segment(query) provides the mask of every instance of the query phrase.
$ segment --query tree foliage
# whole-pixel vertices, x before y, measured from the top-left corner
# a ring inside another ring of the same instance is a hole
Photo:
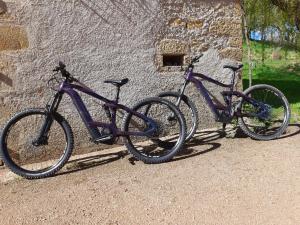
[[[244,0],[242,3],[245,11],[247,23],[248,24],[247,28],[249,34],[254,31],[257,31],[261,32],[262,40],[263,42],[265,39],[267,34],[271,34],[270,30],[271,28],[279,34],[281,39],[281,43],[285,43],[291,45],[295,45],[295,46],[299,44],[300,20],[300,0]]]
[[[266,57],[265,45],[266,41],[270,42],[275,42],[287,52],[288,46],[300,52],[300,0],[242,0],[243,18],[243,32],[246,45],[247,43],[249,72],[248,71],[249,83],[251,87],[253,70],[255,64],[252,53],[252,49],[250,40],[251,33],[260,33],[261,49],[261,61],[264,65]]]
[[[284,12],[289,14],[293,21],[293,23],[296,27],[299,32],[300,30],[300,0],[270,0],[271,4],[278,7],[278,8]]]

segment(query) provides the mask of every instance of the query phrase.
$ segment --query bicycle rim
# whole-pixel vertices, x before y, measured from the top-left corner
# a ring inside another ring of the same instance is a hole
[[[33,144],[39,135],[42,126],[46,118],[46,113],[42,112],[35,112],[26,115],[26,114],[18,118],[12,123],[10,125],[5,136],[4,143],[6,151],[6,157],[9,162],[21,172],[33,174],[41,174],[54,169],[62,163],[62,162],[68,146],[66,133],[61,125],[54,119],[48,134],[47,143],[37,146]]]

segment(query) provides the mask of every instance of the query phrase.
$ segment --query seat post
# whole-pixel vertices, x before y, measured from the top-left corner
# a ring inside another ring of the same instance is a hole
[[[231,83],[232,84],[231,91],[233,91],[234,87],[235,79],[236,73],[233,69],[233,75]]]
[[[117,90],[116,97],[115,99],[117,100],[115,100],[118,104],[119,98],[120,86],[116,86]]]

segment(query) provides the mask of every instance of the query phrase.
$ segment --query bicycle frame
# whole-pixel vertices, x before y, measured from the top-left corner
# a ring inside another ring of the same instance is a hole
[[[117,100],[116,101],[110,100],[96,93],[91,89],[87,87],[83,84],[79,82],[77,82],[74,84],[67,81],[63,81],[60,86],[55,95],[51,105],[49,108],[50,113],[56,111],[61,101],[63,94],[65,93],[69,95],[87,129],[89,132],[93,140],[96,140],[101,137],[98,127],[106,128],[110,130],[114,138],[120,136],[150,136],[156,131],[157,127],[155,122],[151,119],[146,116],[127,107],[123,105],[119,104]],[[87,94],[92,97],[104,102],[104,106],[109,108],[111,112],[111,123],[104,123],[93,120],[89,112],[82,99],[76,90]],[[144,120],[149,126],[148,130],[144,132],[124,132],[117,128],[116,122],[116,118],[117,108],[125,111]]]
[[[222,83],[203,74],[199,73],[194,73],[193,71],[193,67],[190,67],[186,73],[185,77],[185,81],[180,91],[180,99],[178,99],[177,105],[181,102],[181,97],[184,93],[186,86],[189,82],[192,82],[196,87],[204,98],[208,106],[213,114],[216,121],[221,121],[221,123],[223,118],[222,118],[220,113],[219,110],[221,110],[229,112],[229,118],[227,119],[231,120],[234,116],[243,116],[240,113],[232,110],[232,96],[235,96],[240,97],[244,99],[252,104],[259,104],[257,101],[251,98],[240,92],[236,91],[234,91],[235,73],[234,73],[230,84],[226,84]],[[229,100],[225,105],[219,102],[216,105],[214,102],[209,91],[207,90],[200,79],[205,80],[216,85],[226,88],[228,88],[231,90],[227,91],[222,91],[221,93],[223,97],[228,96],[229,96]],[[199,79],[195,78],[197,77],[201,78]]]

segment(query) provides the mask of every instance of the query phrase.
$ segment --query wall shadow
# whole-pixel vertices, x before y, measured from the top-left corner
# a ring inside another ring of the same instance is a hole
[[[84,0],[79,0],[80,3],[87,9],[91,11],[101,19],[101,20],[110,25],[109,21],[104,17],[105,14],[99,6],[91,0],[87,0],[83,1]],[[90,5],[91,4],[93,5]]]
[[[1,0],[0,1],[0,15],[6,13],[7,11],[7,7],[6,3]]]
[[[0,82],[2,82],[11,87],[13,86],[13,80],[7,76],[0,72]]]
[[[129,22],[133,22],[132,16],[127,12],[135,13],[128,9],[129,5],[123,2],[124,1],[116,0],[112,0],[100,1],[101,3],[100,5],[99,1],[93,0],[79,0],[80,3],[87,9],[91,11],[107,24],[109,25],[113,25],[110,21],[110,17],[112,16],[109,12],[113,12],[117,11],[118,12]],[[151,15],[153,12],[145,0],[134,0],[130,2],[138,7],[138,10],[142,10],[144,14]],[[104,9],[101,5],[101,4],[105,6]],[[110,9],[112,10],[107,10]]]

